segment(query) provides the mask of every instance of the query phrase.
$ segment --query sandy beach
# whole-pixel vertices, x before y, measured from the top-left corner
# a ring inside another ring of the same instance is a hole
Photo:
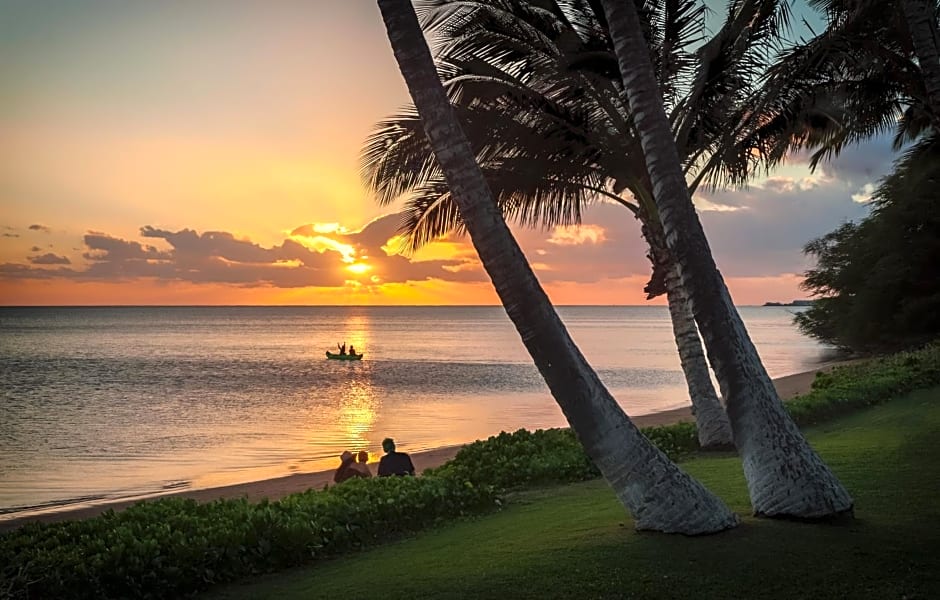
[[[333,470],[298,474],[252,482],[202,489],[197,489],[159,495],[159,497],[176,496],[190,498],[203,502],[224,498],[247,497],[251,502],[267,498],[273,500],[312,488],[321,488],[332,481]],[[121,510],[141,501],[158,497],[149,496],[116,502],[71,506],[66,509],[35,514],[0,521],[0,532],[12,529],[28,522],[51,522],[92,517],[110,509]],[[823,363],[813,370],[774,379],[774,384],[782,399],[787,400],[808,392],[817,372],[829,370],[843,362]],[[641,416],[633,417],[633,421],[640,427],[657,426],[692,420],[690,406]],[[417,470],[421,472],[428,468],[439,466],[454,457],[461,446],[457,445],[410,454]],[[372,464],[373,473],[378,465]]]

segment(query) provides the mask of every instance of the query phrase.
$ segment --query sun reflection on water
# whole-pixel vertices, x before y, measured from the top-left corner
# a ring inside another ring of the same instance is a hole
[[[370,381],[357,379],[349,382],[343,391],[336,424],[338,429],[336,436],[348,445],[348,449],[355,451],[368,449],[370,443],[369,434],[373,431],[377,413],[380,403],[377,399]]]

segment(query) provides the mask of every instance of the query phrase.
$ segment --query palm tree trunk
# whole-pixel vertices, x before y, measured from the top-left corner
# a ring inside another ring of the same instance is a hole
[[[641,232],[649,244],[650,252],[649,257],[654,266],[654,280],[661,278],[661,287],[653,283],[647,287],[648,299],[665,292],[671,319],[674,336],[687,385],[697,428],[699,443],[702,449],[711,450],[729,449],[735,447],[730,421],[715,391],[691,307],[689,298],[663,238],[661,227],[644,219]]]
[[[930,3],[920,0],[902,0],[901,5],[922,74],[924,79],[927,96],[927,104],[935,127],[940,128],[940,47],[940,41],[937,29],[936,16]]]
[[[703,336],[725,400],[737,447],[741,455],[753,508],[757,515],[820,518],[851,512],[854,503],[839,481],[809,445],[785,410],[732,303],[731,298],[715,263],[688,191],[634,4],[631,0],[602,0],[624,83],[624,92],[640,139],[667,243],[675,260],[685,289],[689,292],[695,317]]]
[[[678,270],[673,268],[668,272],[666,281],[667,291],[666,295],[681,365],[687,384],[697,427],[699,443],[703,450],[725,450],[735,448],[730,420],[716,393],[691,308],[689,297],[682,285]]]
[[[410,0],[378,0],[391,45],[437,159],[442,168],[476,250],[506,310],[553,395],[582,444],[627,509],[633,514],[637,528],[688,534],[712,533],[735,526],[737,519],[720,500],[675,465],[646,440],[613,399],[570,338],[503,219],[444,92]]]

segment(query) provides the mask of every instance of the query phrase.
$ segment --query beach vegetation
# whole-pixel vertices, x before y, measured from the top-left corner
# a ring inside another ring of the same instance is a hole
[[[718,532],[736,526],[738,519],[716,496],[679,469],[670,459],[647,440],[630,420],[576,346],[509,229],[446,94],[411,0],[379,0],[379,7],[394,54],[435,157],[484,268],[531,358],[576,436],[624,506],[634,517],[637,529],[692,535]]]
[[[216,584],[341,556],[465,517],[493,512],[536,488],[553,490],[535,495],[564,496],[570,493],[554,486],[596,479],[599,474],[570,429],[507,432],[466,446],[451,461],[416,478],[355,479],[322,491],[311,490],[270,502],[252,503],[240,498],[201,503],[180,497],[145,501],[127,509],[79,521],[28,524],[0,535],[0,589],[12,598],[61,598],[176,597],[188,595]],[[807,425],[818,425],[919,389],[940,385],[940,344],[923,349],[847,365],[817,375],[811,392],[786,403],[796,422]],[[736,456],[708,459],[696,454],[697,440],[692,422],[643,429],[644,435],[674,459],[687,458],[682,467],[705,481],[740,512],[748,511]],[[604,508],[604,528],[623,521],[623,510]],[[609,489],[595,486],[596,502],[611,505]],[[677,551],[694,540],[683,538],[662,544]],[[709,464],[726,473],[719,481],[708,475]],[[815,443],[826,445],[826,437],[817,432]],[[871,432],[872,444],[879,444],[877,431]],[[732,541],[720,545],[726,549],[736,546]],[[916,415],[911,416],[913,425],[922,423]]]

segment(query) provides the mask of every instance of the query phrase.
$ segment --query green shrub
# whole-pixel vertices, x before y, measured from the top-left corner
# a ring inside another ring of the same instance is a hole
[[[679,461],[682,457],[699,450],[698,433],[695,424],[690,422],[681,422],[676,424],[654,427],[642,428],[641,430],[650,441],[673,461]]]
[[[0,595],[25,598],[154,598],[187,596],[212,584],[305,563],[371,545],[462,515],[495,509],[499,503],[493,489],[450,477],[391,478],[350,481],[326,490],[294,494],[276,502],[251,503],[243,499],[222,500],[201,504],[189,499],[170,498],[140,503],[119,513],[109,512],[92,519],[50,524],[29,524],[0,536]]]
[[[800,425],[814,424],[859,408],[879,403],[917,389],[940,385],[940,344],[935,343],[915,351],[903,352],[859,363],[838,367],[826,373],[818,373],[813,383],[811,392],[787,402],[786,407],[795,421]]]
[[[456,477],[506,490],[542,485],[574,482],[599,477],[600,473],[585,453],[583,447],[570,429],[551,429],[532,432],[522,429],[512,433],[503,432],[484,441],[477,441],[460,449],[453,460],[429,472]],[[674,460],[698,448],[697,433],[694,423],[679,424],[641,429],[645,436],[656,446]]]
[[[567,429],[538,430],[534,432],[521,429],[513,433],[503,432],[484,441],[477,441],[461,448],[453,460],[431,472],[448,477],[454,477],[492,486],[498,489],[512,489],[521,487],[578,481],[598,477],[600,473],[589,459],[573,433]]]

